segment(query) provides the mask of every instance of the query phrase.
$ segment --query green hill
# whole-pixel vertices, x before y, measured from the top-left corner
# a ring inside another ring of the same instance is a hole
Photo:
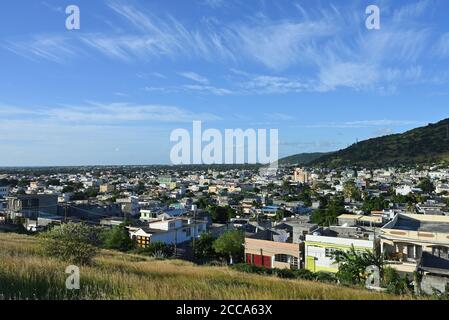
[[[316,153],[303,153],[290,156],[280,159],[279,162],[280,165],[306,165],[324,156],[330,154],[328,153],[322,153],[318,152]]]
[[[419,127],[401,134],[395,134],[367,140],[359,142],[345,149],[323,155],[309,162],[308,165],[327,167],[355,166],[372,167],[379,167],[405,165],[428,164],[449,160],[449,118],[434,124],[430,124],[424,127]]]
[[[411,297],[400,297],[371,292],[361,289],[350,288],[324,283],[300,280],[287,280],[273,277],[242,273],[224,266],[198,266],[191,263],[177,260],[157,260],[153,258],[104,250],[94,259],[92,266],[80,266],[80,290],[72,291],[65,290],[65,282],[68,275],[64,273],[68,263],[46,257],[41,254],[35,237],[0,233],[0,299],[112,299],[201,300],[219,300],[223,299],[238,300],[267,300],[336,299],[407,299]]]

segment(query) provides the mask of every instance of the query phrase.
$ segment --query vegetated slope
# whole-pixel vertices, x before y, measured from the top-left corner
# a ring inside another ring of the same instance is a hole
[[[328,167],[349,166],[382,167],[386,166],[405,165],[427,164],[449,160],[449,118],[437,123],[411,130],[401,134],[395,134],[367,140],[360,142],[340,151],[325,155],[311,162],[311,165],[324,166]]]
[[[303,153],[290,156],[283,158],[279,160],[279,164],[284,165],[306,165],[317,159],[318,159],[326,155],[328,155],[328,153],[322,153],[319,152],[315,153]]]
[[[0,299],[161,299],[188,299],[193,300],[216,299],[246,300],[251,299],[393,299],[398,297],[375,293],[360,289],[347,288],[323,283],[295,280],[285,280],[278,278],[241,273],[226,267],[199,266],[179,260],[155,260],[151,258],[137,255],[123,254],[118,252],[102,250],[92,265],[80,267],[81,289],[76,291],[65,290],[66,275],[65,270],[69,263],[41,256],[36,238],[22,235],[0,233]]]

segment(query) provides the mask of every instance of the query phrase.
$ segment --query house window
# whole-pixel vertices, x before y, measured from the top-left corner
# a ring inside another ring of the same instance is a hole
[[[296,257],[291,257],[290,264],[290,268],[293,269],[299,269],[299,259]]]
[[[444,259],[448,259],[448,248],[439,246],[434,246],[436,247],[432,247],[432,254],[436,256]]]
[[[137,236],[136,240],[137,242],[138,247],[145,248],[149,246],[150,242],[150,238],[148,237],[141,236]]]
[[[334,255],[336,251],[335,249],[331,248],[325,248],[325,257],[330,258],[334,257]]]
[[[287,263],[289,262],[289,256],[284,254],[279,254],[275,255],[275,260],[276,262]]]
[[[184,229],[185,232],[187,237],[190,237],[191,235],[191,228]]]

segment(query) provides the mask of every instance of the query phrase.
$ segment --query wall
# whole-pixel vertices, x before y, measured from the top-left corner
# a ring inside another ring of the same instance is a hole
[[[428,275],[424,275],[421,284],[421,291],[426,294],[433,294],[434,289],[436,289],[441,292],[445,292],[446,285],[448,285],[449,283],[449,278],[440,277]]]

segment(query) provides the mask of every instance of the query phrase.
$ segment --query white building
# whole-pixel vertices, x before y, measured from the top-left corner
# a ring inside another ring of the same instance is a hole
[[[138,246],[145,248],[151,243],[160,242],[167,244],[178,244],[190,241],[194,238],[198,238],[202,233],[206,232],[207,222],[203,221],[194,220],[190,218],[174,218],[170,219],[163,219],[149,222],[147,227],[138,228],[132,227],[129,228],[130,237],[136,241]]]
[[[10,188],[9,186],[0,186],[0,198],[6,198],[4,197],[8,196]]]
[[[305,248],[305,268],[313,272],[317,272],[321,271],[334,273],[338,272],[338,264],[336,263],[334,255],[336,251],[345,251],[350,250],[352,246],[358,251],[374,251],[374,239],[360,239],[345,237],[341,237],[323,236],[316,234],[314,235],[306,235]]]
[[[419,188],[415,188],[409,185],[401,185],[403,186],[398,186],[396,189],[396,195],[400,195],[405,196],[409,195],[411,193],[418,193],[423,191]]]
[[[449,194],[449,184],[439,184],[436,186],[436,190],[435,190],[437,194],[442,194],[440,193],[448,192]]]

